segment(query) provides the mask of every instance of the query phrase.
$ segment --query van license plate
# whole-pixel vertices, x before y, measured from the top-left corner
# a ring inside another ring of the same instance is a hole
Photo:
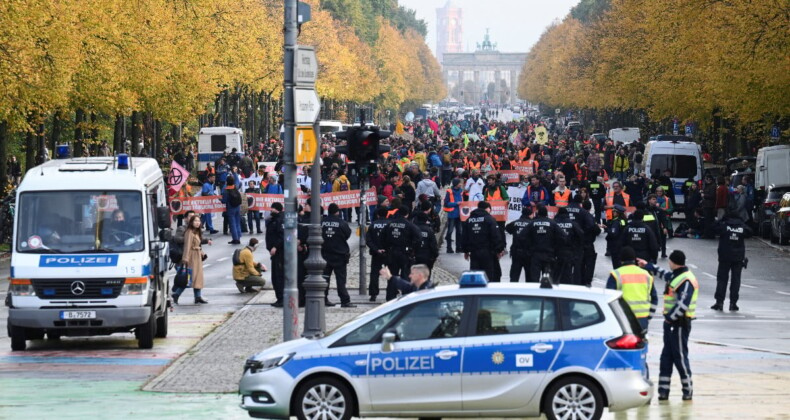
[[[96,319],[96,311],[60,311],[60,319],[66,320],[85,319]]]

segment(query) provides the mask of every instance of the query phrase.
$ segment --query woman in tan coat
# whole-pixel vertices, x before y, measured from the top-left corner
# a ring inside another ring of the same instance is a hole
[[[184,236],[182,263],[192,270],[192,285],[194,293],[194,300],[195,304],[204,304],[209,303],[201,297],[201,290],[204,286],[203,265],[204,254],[202,250],[202,244],[206,244],[211,245],[211,240],[202,238],[201,221],[199,215],[192,215],[189,220]],[[180,296],[185,288],[174,288],[172,296],[174,302],[177,304]]]

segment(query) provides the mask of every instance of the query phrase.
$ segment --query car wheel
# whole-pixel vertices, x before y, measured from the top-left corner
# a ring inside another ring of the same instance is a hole
[[[152,308],[151,313],[147,322],[137,327],[136,335],[138,340],[138,347],[142,349],[151,349],[153,346],[154,338],[156,334],[156,327],[157,323],[155,313]]]
[[[763,239],[769,239],[771,235],[771,228],[770,224],[763,221],[764,222],[760,222],[760,233]]]
[[[315,420],[322,419],[349,420],[354,412],[354,403],[351,392],[345,384],[335,378],[327,377],[320,377],[311,380],[302,385],[296,395],[295,404],[295,414],[299,420]]]
[[[169,309],[165,304],[164,312],[161,317],[157,318],[156,325],[156,338],[166,338],[168,333],[168,325]]]
[[[56,341],[61,339],[61,335],[59,332],[47,331],[47,339],[50,340]]]
[[[779,244],[782,245],[786,245],[790,244],[790,235],[789,237],[786,233],[787,229],[786,223],[780,226],[779,233]]]
[[[778,237],[775,235],[774,234],[773,226],[771,226],[770,237],[770,242],[773,243],[777,243],[778,241]]]
[[[32,340],[42,340],[44,337],[45,333],[43,329],[28,329],[26,335],[27,339]]]
[[[11,347],[12,351],[24,351],[26,348],[26,329],[23,327],[9,325],[9,335],[11,339]]]
[[[601,418],[603,410],[603,399],[599,388],[590,380],[580,377],[571,376],[561,379],[552,385],[544,395],[543,410],[549,420],[563,419],[570,418],[584,420],[596,420]]]

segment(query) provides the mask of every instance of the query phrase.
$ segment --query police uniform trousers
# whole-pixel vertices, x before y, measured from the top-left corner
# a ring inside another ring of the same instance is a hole
[[[272,267],[271,268],[271,275],[272,285],[275,292],[276,300],[279,302],[283,302],[284,298],[284,288],[285,284],[284,271],[284,252],[282,249],[278,249],[278,251],[271,260]]]
[[[560,284],[567,284],[580,285],[581,281],[580,277],[581,271],[581,257],[576,253],[561,253],[557,262],[554,277]]]
[[[383,266],[387,263],[387,258],[385,255],[375,254],[371,256],[370,275],[368,288],[369,292],[369,296],[374,297],[378,296],[380,291],[379,286],[379,272]]]
[[[715,294],[715,299],[717,303],[721,303],[725,300],[728,281],[730,282],[730,304],[736,304],[739,298],[739,293],[741,282],[741,276],[743,265],[743,260],[736,261],[724,260],[720,258],[719,260],[717,274],[717,284]]]
[[[496,267],[499,264],[496,256],[492,251],[486,250],[473,250],[470,254],[470,270],[486,271],[485,272],[490,282],[500,282],[501,276],[501,267],[498,274]]]
[[[525,251],[511,249],[510,282],[520,282],[521,273],[524,272],[525,281],[529,281],[529,257]]]
[[[583,254],[581,268],[581,280],[582,284],[590,287],[594,276],[595,267],[597,258],[597,254],[595,251],[594,245],[584,245]]]
[[[531,282],[540,282],[541,271],[551,273],[553,268],[553,263],[554,261],[553,256],[546,254],[535,254],[531,256],[529,276],[528,281]]]
[[[387,261],[387,265],[392,275],[400,277],[405,279],[409,278],[411,262],[407,249],[392,248],[389,252]],[[392,282],[388,282],[386,293],[386,300],[388,301],[396,298],[398,294],[398,290],[392,284]]]
[[[326,264],[323,270],[323,276],[328,285],[324,296],[328,299],[329,287],[330,279],[332,274],[334,272],[336,281],[338,295],[342,304],[350,303],[350,297],[346,288],[347,272],[347,268],[348,260],[342,255],[334,255],[327,258],[325,256]]]
[[[298,302],[300,307],[305,306],[306,300],[306,292],[304,287],[304,283],[307,277],[306,262],[308,255],[302,255],[301,252],[298,256],[297,275]]]
[[[692,375],[688,355],[688,340],[691,328],[691,320],[685,319],[669,323],[664,321],[663,343],[663,347],[660,359],[660,366],[658,391],[660,395],[668,395],[670,390],[670,385],[673,368],[673,365],[677,370],[681,379],[682,388],[684,396],[691,396],[693,392]]]

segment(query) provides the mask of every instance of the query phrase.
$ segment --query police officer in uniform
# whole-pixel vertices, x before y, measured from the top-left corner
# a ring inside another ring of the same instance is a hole
[[[603,181],[603,178],[599,176],[595,180],[591,180],[587,186],[590,194],[590,197],[593,203],[594,215],[594,219],[596,223],[600,222],[601,218],[602,208],[602,204],[606,194],[606,187]]]
[[[351,230],[347,222],[340,217],[340,209],[336,203],[331,203],[328,208],[328,216],[324,217],[321,224],[322,230],[322,236],[324,241],[322,247],[322,256],[327,263],[323,271],[323,276],[329,284],[332,272],[335,274],[338,295],[341,302],[341,307],[348,308],[352,308],[357,306],[350,302],[350,297],[346,288],[347,266],[350,256],[350,250],[347,242],[351,235]],[[329,287],[327,287],[325,301],[326,306],[334,306],[335,304],[329,301],[328,297]]]
[[[566,242],[559,246],[557,250],[558,259],[554,277],[560,284],[570,284],[581,285],[581,261],[584,233],[579,224],[570,218],[568,211],[566,207],[560,207],[554,220],[557,224],[565,233],[567,237]]]
[[[520,233],[530,224],[531,220],[532,206],[522,206],[522,212],[520,218],[507,224],[505,228],[506,232],[513,236],[510,252],[511,261],[510,276],[510,282],[519,282],[522,270],[525,275],[525,280],[529,280],[529,263],[528,244]]]
[[[484,270],[491,282],[498,282],[502,279],[497,274],[495,265],[503,254],[506,244],[503,235],[500,231],[496,221],[490,214],[491,204],[480,200],[477,209],[472,211],[464,226],[463,233],[464,258],[470,262],[470,270]]]
[[[309,248],[308,244],[310,220],[311,216],[309,201],[304,206],[298,205],[298,212],[297,241],[298,239],[297,252],[298,262],[297,273],[298,303],[299,307],[305,307],[306,295],[304,284],[307,274],[306,261],[309,256]]]
[[[420,239],[414,251],[415,259],[415,264],[420,264],[425,265],[432,271],[435,262],[439,254],[438,245],[435,234],[427,214],[420,212],[415,215],[414,220],[415,226],[420,230]]]
[[[270,254],[272,267],[271,274],[272,285],[276,296],[276,301],[271,305],[275,307],[282,307],[285,281],[284,276],[284,236],[283,213],[283,205],[278,202],[272,204],[272,208],[270,212],[270,218],[265,222],[266,228],[266,247]]]
[[[721,311],[725,300],[728,281],[730,281],[730,301],[729,310],[734,312],[740,310],[737,305],[741,280],[741,272],[745,265],[745,246],[744,239],[752,235],[752,230],[735,214],[729,213],[717,226],[719,236],[718,255],[717,285],[715,295],[716,302],[710,309]]]
[[[392,274],[399,277],[407,276],[410,270],[411,262],[411,253],[419,242],[421,235],[419,229],[406,219],[409,209],[405,206],[399,206],[397,210],[390,219],[381,238],[381,244],[388,254],[388,260],[387,265]],[[394,299],[397,295],[397,289],[388,285],[386,295],[386,301]]]
[[[637,265],[635,251],[629,246],[623,246],[621,250],[621,259],[623,265],[619,268],[612,271],[607,281],[607,289],[619,290],[623,292],[623,296],[645,332],[647,331],[649,322],[657,310],[658,299],[653,277],[648,272]]]
[[[554,259],[555,252],[559,246],[566,241],[566,234],[557,224],[554,220],[548,218],[548,212],[545,206],[537,205],[537,215],[528,226],[524,229],[520,235],[525,237],[522,239],[529,244],[530,264],[529,282],[539,282],[541,271],[546,272],[550,272]]]
[[[695,317],[699,286],[696,276],[686,267],[686,257],[682,251],[676,250],[669,255],[670,271],[659,268],[643,260],[638,260],[639,265],[655,276],[663,279],[666,283],[664,294],[664,320],[663,347],[660,359],[660,365],[658,395],[659,401],[666,401],[669,395],[671,378],[673,366],[677,369],[681,380],[684,401],[692,400],[693,390],[692,375],[688,355],[688,340],[692,321]]]
[[[607,251],[611,258],[613,269],[619,268],[621,264],[620,259],[620,252],[622,245],[625,232],[626,221],[623,218],[625,214],[625,208],[619,204],[615,204],[612,209],[612,219],[608,225],[601,225],[601,228],[606,230]]]
[[[642,210],[637,210],[631,215],[631,219],[626,227],[622,245],[631,247],[635,253],[637,257],[655,263],[658,251],[658,243],[653,232],[643,221],[644,214]]]
[[[386,251],[382,246],[382,237],[389,220],[385,218],[388,211],[386,207],[377,207],[375,214],[375,219],[370,225],[366,233],[366,242],[369,248],[369,252],[371,256],[371,267],[369,285],[369,294],[371,302],[375,302],[379,293],[379,272],[383,266],[387,263],[387,255]]]

